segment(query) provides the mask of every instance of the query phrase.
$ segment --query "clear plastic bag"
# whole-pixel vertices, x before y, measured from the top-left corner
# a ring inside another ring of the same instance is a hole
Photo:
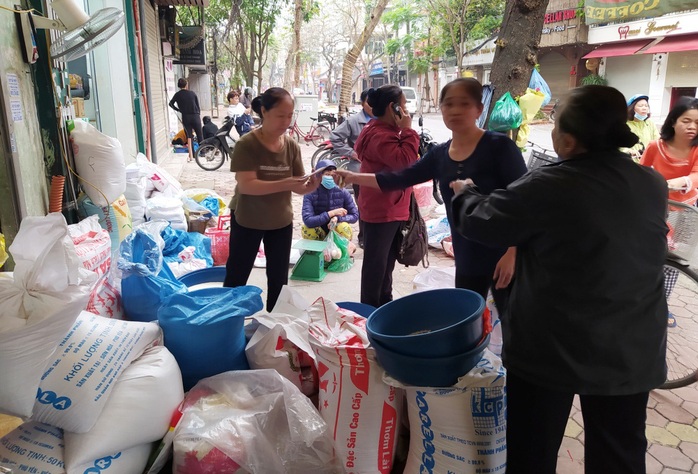
[[[333,258],[325,270],[332,272],[346,272],[353,266],[353,262],[349,253],[348,247],[350,242],[333,229],[329,232],[327,240],[332,242],[334,250]]]
[[[202,380],[188,394],[184,403],[182,418],[175,431],[174,444],[174,474],[198,474],[214,472],[263,474],[276,473],[332,474],[344,471],[334,454],[334,444],[326,423],[307,397],[292,383],[272,369],[227,372]]]

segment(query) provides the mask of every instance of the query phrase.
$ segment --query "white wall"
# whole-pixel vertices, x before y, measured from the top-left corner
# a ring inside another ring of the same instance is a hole
[[[618,89],[627,98],[639,93],[648,94],[650,86],[650,76],[652,65],[652,54],[641,54],[637,55],[606,58],[605,72],[605,76],[608,81],[608,85]]]

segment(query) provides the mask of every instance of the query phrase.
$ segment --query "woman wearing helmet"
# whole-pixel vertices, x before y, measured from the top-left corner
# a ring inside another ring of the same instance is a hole
[[[648,96],[643,94],[635,94],[627,101],[628,119],[627,124],[633,133],[638,136],[639,142],[632,147],[623,150],[631,155],[634,161],[639,162],[641,156],[649,143],[659,139],[659,133],[656,125],[650,118],[650,110],[648,102]]]

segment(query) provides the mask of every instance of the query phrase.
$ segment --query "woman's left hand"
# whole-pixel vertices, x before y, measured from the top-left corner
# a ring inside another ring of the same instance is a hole
[[[502,289],[507,287],[510,283],[514,275],[516,255],[516,247],[510,247],[497,263],[493,277],[496,289]]]
[[[454,194],[459,194],[465,187],[470,186],[474,186],[474,182],[469,178],[468,178],[464,180],[455,180],[449,183],[449,187],[454,190]]]

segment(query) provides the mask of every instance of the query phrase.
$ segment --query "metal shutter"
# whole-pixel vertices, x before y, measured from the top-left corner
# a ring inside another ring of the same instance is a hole
[[[163,61],[159,31],[157,10],[148,1],[145,6],[145,31],[148,53],[148,62],[147,67],[150,75],[151,99],[152,108],[150,115],[150,119],[154,127],[156,147],[157,161],[161,162],[170,151],[169,132],[167,122],[167,98],[164,79]]]

